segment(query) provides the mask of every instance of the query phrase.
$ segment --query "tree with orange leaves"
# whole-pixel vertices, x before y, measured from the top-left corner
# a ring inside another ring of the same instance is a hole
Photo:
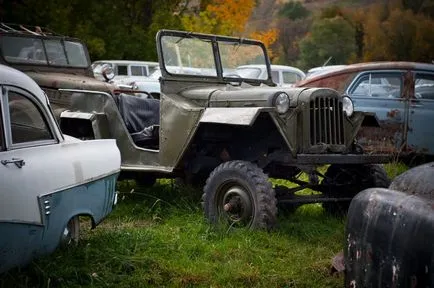
[[[213,0],[206,6],[205,10],[201,11],[197,14],[184,15],[181,20],[183,25],[186,30],[190,31],[223,35],[245,37],[256,39],[262,41],[267,48],[276,41],[278,33],[277,29],[271,29],[267,31],[254,32],[246,35],[246,24],[251,15],[253,10],[255,7],[255,0]]]

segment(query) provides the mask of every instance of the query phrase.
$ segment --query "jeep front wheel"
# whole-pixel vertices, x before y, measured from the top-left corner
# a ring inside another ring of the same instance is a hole
[[[274,225],[276,221],[277,209],[277,202],[274,190],[271,183],[268,178],[259,167],[252,163],[244,161],[230,161],[222,164],[215,168],[207,180],[204,188],[203,201],[205,215],[212,224],[223,223],[232,227],[245,227],[253,229],[257,228],[264,229],[271,229]]]

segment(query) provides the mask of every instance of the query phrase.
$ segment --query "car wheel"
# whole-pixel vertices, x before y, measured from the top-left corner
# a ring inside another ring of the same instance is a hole
[[[389,187],[389,189],[400,191],[407,194],[411,194],[419,196],[428,200],[434,200],[434,190],[432,189],[434,186],[434,162],[429,163],[412,168],[394,178],[392,182]]]
[[[329,191],[324,193],[327,196],[338,198],[351,198],[364,189],[376,187],[381,188],[386,188],[390,186],[390,181],[382,165],[331,165],[326,172],[322,184],[330,187]],[[351,201],[340,201],[338,202],[326,202],[322,203],[325,212],[334,215],[343,215],[347,213]]]
[[[79,216],[75,216],[69,220],[62,233],[61,240],[61,244],[64,246],[72,245],[73,244],[77,244],[79,240],[80,229],[80,225]]]
[[[231,227],[246,227],[252,229],[271,229],[275,225],[277,212],[277,202],[274,190],[271,183],[268,178],[259,167],[252,163],[244,161],[230,161],[222,164],[213,170],[206,182],[204,189],[204,193],[202,197],[205,216],[212,224],[222,223]]]

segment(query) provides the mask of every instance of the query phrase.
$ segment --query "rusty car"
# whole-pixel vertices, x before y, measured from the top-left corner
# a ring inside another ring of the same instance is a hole
[[[328,87],[336,90],[351,97],[356,110],[375,113],[380,123],[380,127],[367,127],[361,130],[358,136],[359,143],[364,147],[366,151],[391,153],[406,159],[422,156],[427,160],[434,156],[434,135],[430,125],[434,120],[434,64],[407,62],[373,62],[348,65],[307,79],[298,83],[296,87]]]
[[[161,90],[160,99],[143,98],[130,95],[114,95],[98,91],[86,91],[70,89],[59,89],[59,94],[66,93],[71,96],[71,105],[61,115],[61,127],[64,133],[83,139],[104,138],[115,138],[122,155],[121,177],[132,178],[141,184],[152,183],[159,177],[173,178],[178,177],[203,186],[203,205],[206,218],[211,222],[253,228],[272,228],[277,221],[277,203],[303,203],[322,202],[327,211],[344,208],[354,195],[365,188],[378,186],[387,188],[389,181],[383,167],[376,164],[388,162],[389,156],[381,154],[364,154],[354,139],[360,127],[374,123],[370,115],[354,111],[351,99],[329,88],[298,88],[278,87],[272,80],[269,56],[263,43],[256,40],[172,30],[160,30],[156,36],[161,76],[160,80]],[[267,75],[264,79],[246,78],[232,73],[239,66],[252,64],[266,65]],[[292,189],[273,186],[269,177],[287,179],[299,185]],[[297,195],[296,191],[310,188],[324,193],[312,195]],[[325,164],[331,164],[324,176],[317,168]],[[300,176],[304,171],[310,180],[304,182]]]
[[[132,87],[127,86],[120,88],[112,84],[95,79],[86,45],[79,39],[59,34],[47,28],[27,25],[4,23],[0,23],[0,63],[17,69],[25,73],[33,79],[44,91],[48,95],[57,120],[60,120],[60,112],[64,110],[64,107],[69,106],[70,96],[66,93],[59,93],[59,89],[72,89],[100,91],[114,95],[118,93],[131,93]],[[116,75],[111,67],[107,67],[99,72],[106,78],[112,78]]]
[[[54,118],[47,96],[31,78],[16,69],[0,64],[0,210],[0,274],[14,267],[26,265],[33,259],[53,252],[59,245],[77,242],[80,234],[80,218],[90,218],[91,227],[95,228],[112,210],[117,201],[116,183],[120,170],[120,153],[113,139],[84,141],[62,134]]]

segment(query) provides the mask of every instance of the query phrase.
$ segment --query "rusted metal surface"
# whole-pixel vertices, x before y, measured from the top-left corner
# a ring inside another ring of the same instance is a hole
[[[341,77],[345,74],[358,74],[359,72],[375,70],[419,70],[432,71],[432,64],[420,63],[414,62],[394,61],[386,61],[382,62],[375,62],[359,63],[345,66],[345,67],[315,76],[302,81],[294,86],[301,87],[305,87],[311,85],[311,83],[322,83],[318,81],[326,78],[330,78]]]
[[[330,87],[343,94],[351,91],[357,83],[356,79],[361,79],[361,75],[367,75],[367,73],[379,73],[395,75],[401,75],[401,91],[398,95],[386,97],[373,97],[368,95],[364,97],[356,96],[352,97],[356,110],[376,113],[381,127],[377,128],[369,127],[362,127],[357,136],[357,140],[368,153],[390,153],[398,156],[417,155],[421,154],[434,155],[434,143],[430,136],[431,132],[426,126],[434,113],[434,107],[429,100],[419,99],[415,89],[415,73],[424,73],[431,76],[434,71],[434,65],[414,62],[375,62],[349,65],[342,68],[307,79],[297,84],[298,87]]]

